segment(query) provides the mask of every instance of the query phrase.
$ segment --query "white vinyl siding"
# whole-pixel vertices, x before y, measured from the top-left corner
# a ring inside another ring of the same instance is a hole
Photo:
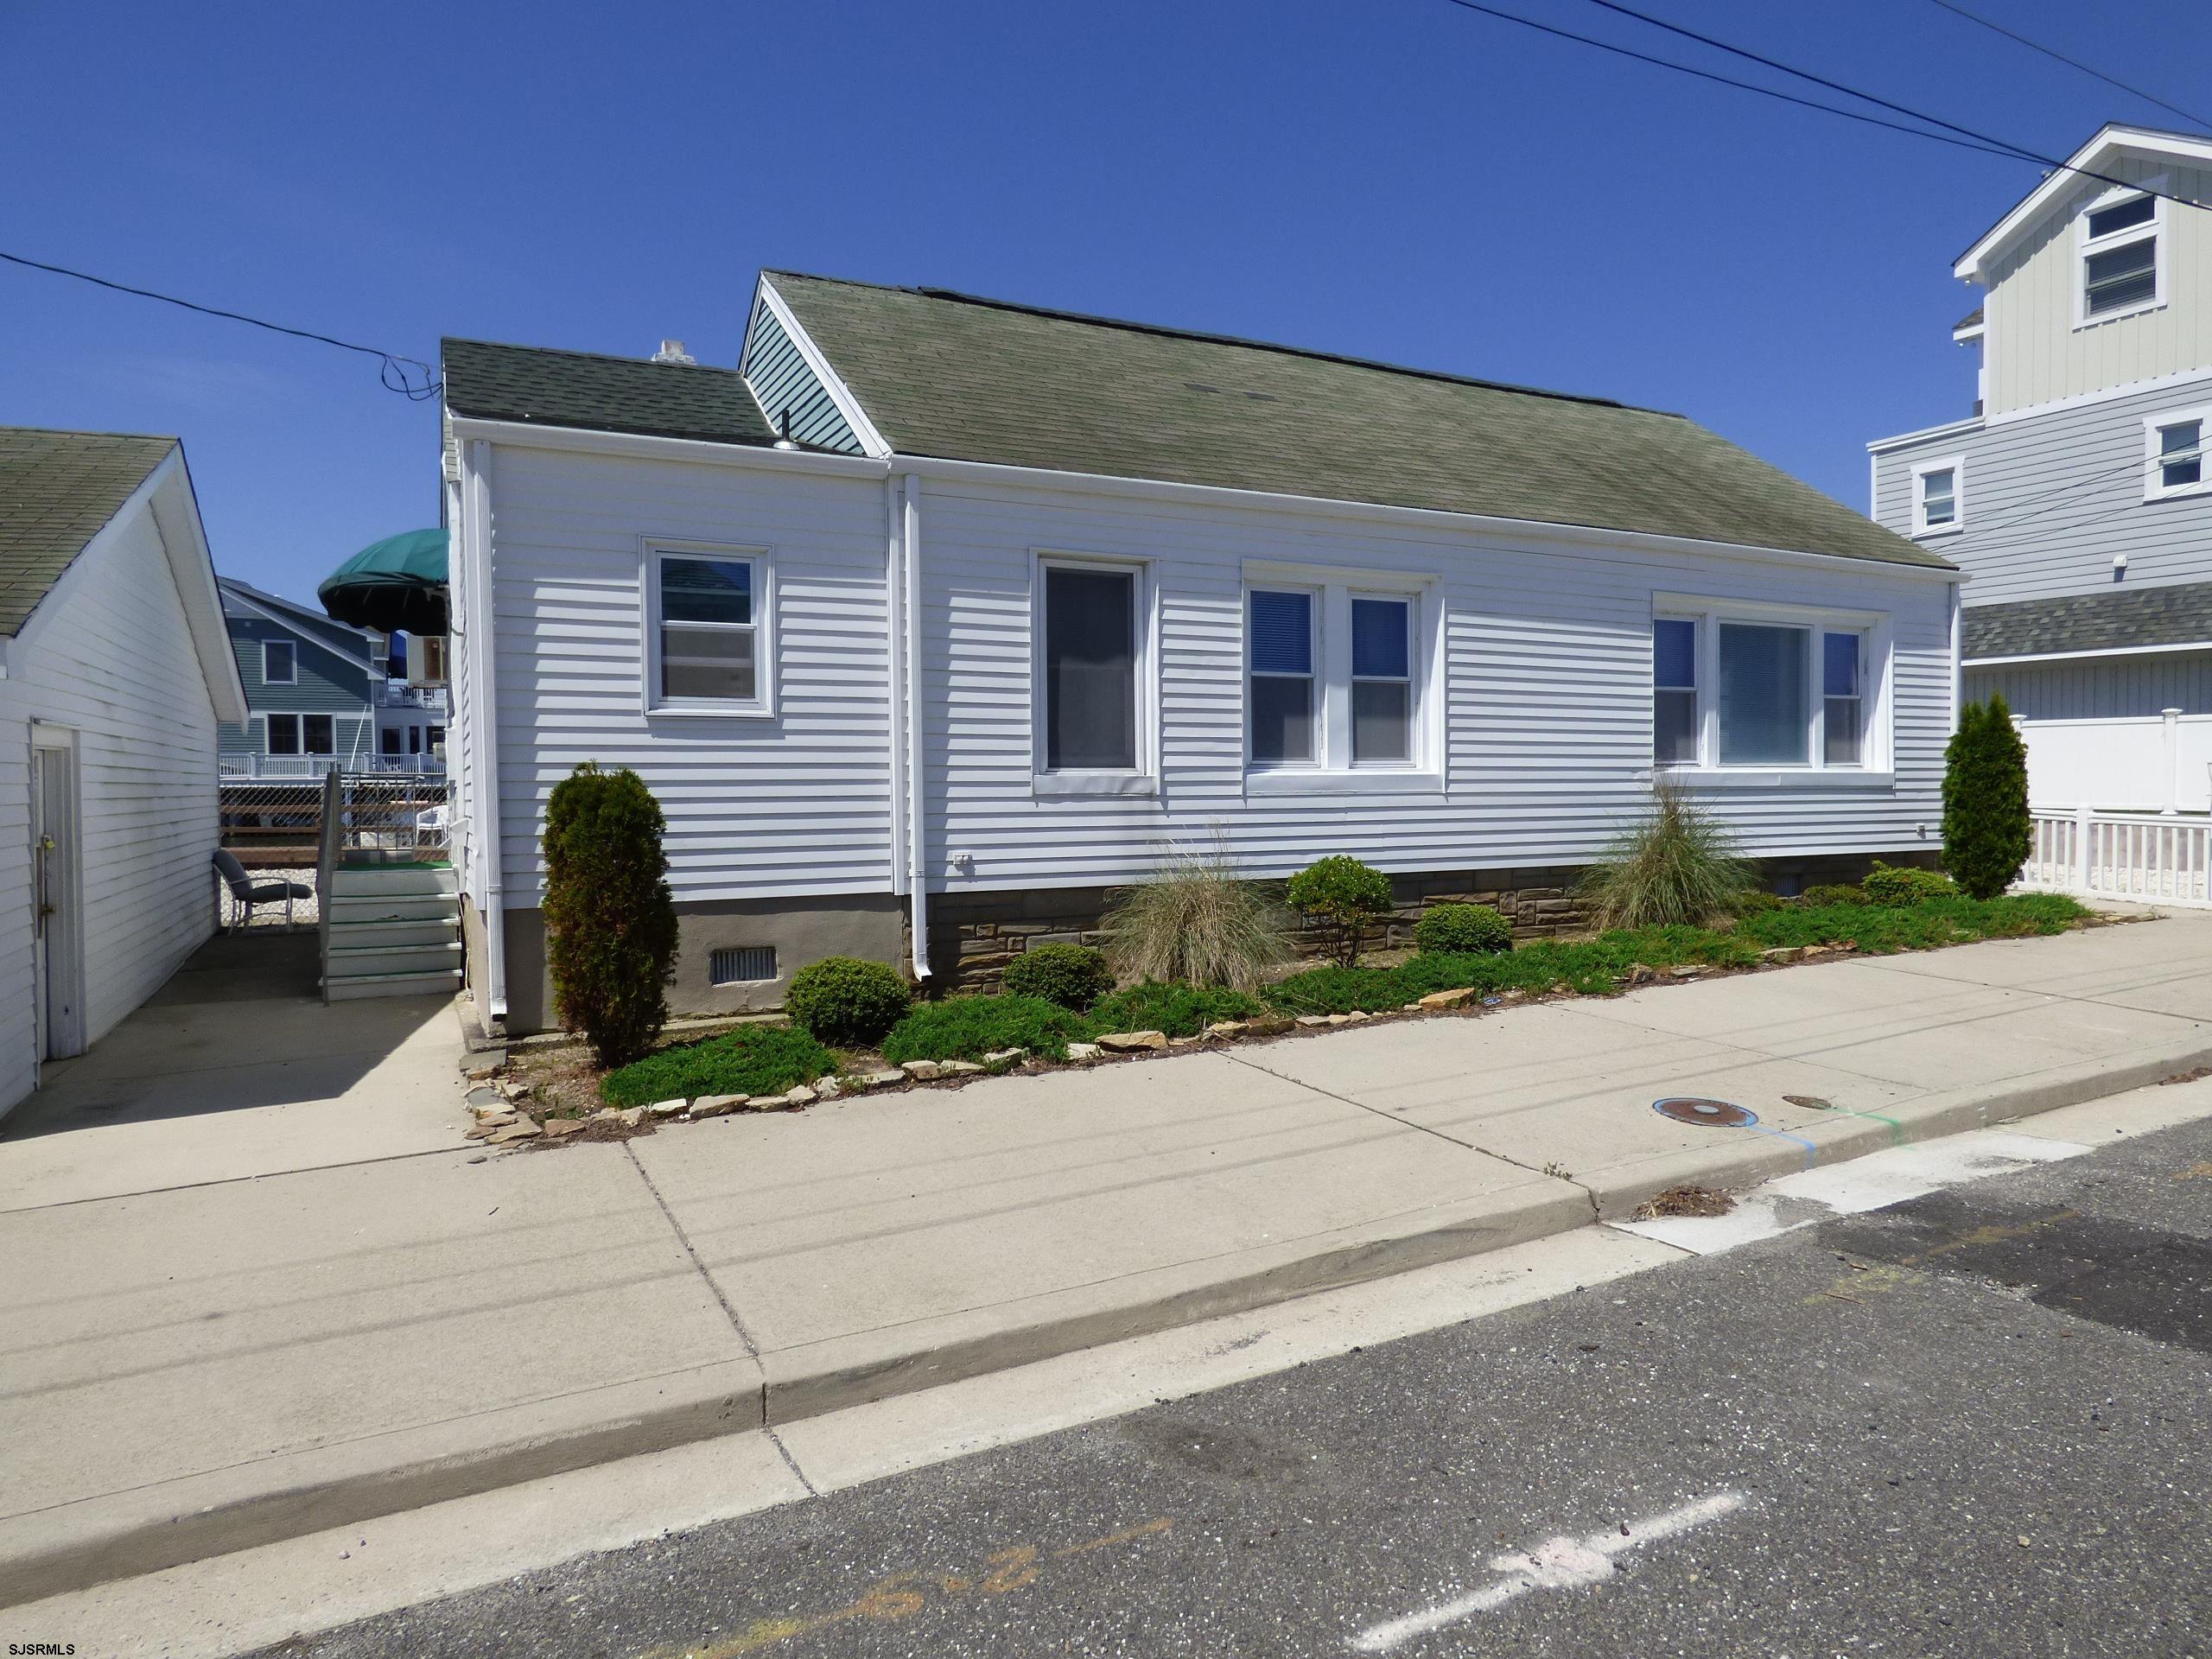
[[[37,1043],[33,1027],[31,910],[28,773],[31,719],[77,731],[81,834],[86,1040],[95,1042],[162,986],[214,928],[211,857],[217,841],[216,719],[174,576],[150,513],[143,509],[80,558],[29,648],[14,651],[0,689],[0,728],[13,759],[0,767],[0,915],[10,919],[0,934],[0,1111],[29,1090]]]
[[[543,810],[551,790],[582,760],[637,769],[664,807],[672,887],[679,901],[887,891],[891,883],[885,491],[881,482],[497,445],[491,450],[500,837],[505,905],[524,909],[541,903]],[[646,672],[641,547],[683,545],[772,547],[777,565],[771,599],[779,683],[772,719],[671,719],[643,709],[639,690]],[[455,671],[474,645],[457,638]]]

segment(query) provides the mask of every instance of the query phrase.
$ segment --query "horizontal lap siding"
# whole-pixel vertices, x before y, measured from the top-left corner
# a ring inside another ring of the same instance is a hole
[[[1144,874],[1167,842],[1201,842],[1218,827],[1253,874],[1282,874],[1334,851],[1403,871],[1575,861],[1590,855],[1645,799],[1650,737],[1649,627],[1655,591],[1891,612],[1897,645],[1897,791],[1782,788],[1712,798],[1759,855],[1888,850],[1911,844],[1935,819],[1950,690],[1945,588],[1864,566],[1788,570],[1738,561],[1566,550],[1492,537],[1388,530],[1302,515],[943,485],[931,490],[924,515],[929,863],[935,884],[955,891],[1115,882]],[[1245,798],[1243,789],[1242,567],[1248,558],[1400,572],[1440,569],[1446,612],[1448,796],[1444,799]],[[1033,549],[1151,559],[1159,588],[1162,791],[1160,799],[1033,798],[1029,572]]]
[[[757,303],[750,326],[742,367],[748,385],[772,425],[778,425],[786,410],[791,416],[791,435],[802,443],[857,454],[861,447],[841,410],[766,302]]]
[[[498,761],[506,903],[518,907],[540,903],[543,874],[539,841],[550,792],[582,760],[637,769],[664,806],[673,888],[678,901],[887,891],[890,882],[885,493],[881,483],[500,448],[495,452],[491,489],[498,632]],[[642,714],[641,538],[769,547],[774,569],[777,715],[771,720],[649,717]]]
[[[1981,701],[1994,694],[2004,696],[2014,716],[2024,720],[2082,719],[2156,715],[2171,707],[2190,715],[2212,714],[2212,653],[2178,653],[2085,661],[2067,661],[1966,671],[1965,689],[1967,697]]]
[[[1927,543],[1971,573],[1963,597],[1969,606],[2113,590],[2114,556],[2126,554],[2127,587],[2212,580],[2212,495],[2146,502],[2144,489],[2145,421],[2166,413],[2212,404],[2212,372],[2190,383],[1988,425],[1976,431],[1936,438],[1877,457],[1875,505],[1877,521],[1904,534],[1910,528],[1912,467],[1924,461],[1958,454],[1965,462],[1964,530]]]

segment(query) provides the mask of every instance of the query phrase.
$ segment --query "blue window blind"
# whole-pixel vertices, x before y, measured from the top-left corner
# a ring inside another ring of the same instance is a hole
[[[1408,678],[1409,658],[1408,617],[1409,607],[1404,601],[1355,598],[1351,602],[1351,623],[1354,677],[1395,679]]]
[[[1249,595],[1251,671],[1256,674],[1310,675],[1313,671],[1311,614],[1312,595],[1305,593],[1254,590]]]
[[[1695,686],[1696,623],[1683,619],[1660,619],[1654,621],[1654,683],[1658,688],[1681,689]]]
[[[1828,633],[1824,636],[1824,696],[1831,698],[1856,696],[1859,693],[1859,638],[1855,633]]]
[[[749,563],[684,557],[664,558],[659,576],[664,620],[746,624],[752,622],[752,568]]]

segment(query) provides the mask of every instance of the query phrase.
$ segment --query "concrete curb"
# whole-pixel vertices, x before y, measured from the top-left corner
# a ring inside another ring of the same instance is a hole
[[[294,1454],[0,1522],[0,1607],[575,1469],[813,1416],[1095,1346],[1484,1253],[1622,1216],[1658,1191],[1683,1182],[1734,1187],[1912,1141],[1980,1128],[2131,1090],[2212,1062],[2212,1042],[2194,1039],[2120,1063],[2091,1061],[1993,1085],[1928,1096],[1889,1113],[1897,1125],[1840,1113],[1794,1139],[1718,1131],[1713,1148],[1657,1159],[1594,1185],[1539,1176],[1487,1199],[1426,1213],[1404,1228],[1354,1230],[1237,1254],[1230,1277],[1211,1276],[1223,1262],[1193,1263],[883,1335],[874,1332],[766,1356]]]

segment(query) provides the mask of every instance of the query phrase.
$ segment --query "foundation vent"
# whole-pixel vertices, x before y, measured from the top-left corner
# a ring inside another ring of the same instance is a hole
[[[774,981],[779,976],[774,946],[741,946],[716,949],[710,953],[710,982],[716,986]]]

